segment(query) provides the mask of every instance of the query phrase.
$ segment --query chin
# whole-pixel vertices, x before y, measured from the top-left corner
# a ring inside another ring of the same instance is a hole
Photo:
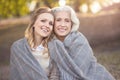
[[[69,34],[66,32],[62,32],[56,31],[55,34],[59,36],[65,36]]]
[[[69,35],[66,33],[60,33],[57,35],[64,36]]]
[[[42,37],[48,37],[48,35],[42,35]]]

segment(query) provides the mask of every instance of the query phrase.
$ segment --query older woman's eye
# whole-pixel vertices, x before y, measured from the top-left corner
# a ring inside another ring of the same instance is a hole
[[[56,19],[56,21],[61,21],[61,19]]]
[[[70,22],[70,20],[69,19],[65,19],[66,22]]]

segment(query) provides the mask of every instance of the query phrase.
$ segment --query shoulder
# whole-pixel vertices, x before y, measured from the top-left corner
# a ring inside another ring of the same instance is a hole
[[[84,35],[84,34],[78,31],[76,31],[72,33],[72,37],[75,36],[73,37],[80,41],[87,41],[87,39]]]
[[[82,33],[78,31],[77,32],[73,32],[78,36],[84,38],[86,38],[83,33]]]
[[[20,47],[25,44],[26,41],[27,43],[26,38],[22,38],[14,42],[13,43],[11,47],[11,49],[13,49],[19,47]]]
[[[65,38],[64,43],[66,46],[71,46],[69,45],[73,44],[76,45],[74,44],[79,45],[87,44],[85,43],[88,42],[84,35],[80,32],[79,31],[76,31],[72,32]]]

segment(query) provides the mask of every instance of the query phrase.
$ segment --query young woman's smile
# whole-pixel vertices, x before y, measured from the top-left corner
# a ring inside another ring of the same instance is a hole
[[[39,35],[37,36],[45,37],[49,36],[51,34],[53,27],[53,23],[54,19],[53,15],[52,15],[48,13],[42,13],[44,14],[40,14],[37,19],[34,25],[35,30],[34,28],[35,32],[35,34]]]

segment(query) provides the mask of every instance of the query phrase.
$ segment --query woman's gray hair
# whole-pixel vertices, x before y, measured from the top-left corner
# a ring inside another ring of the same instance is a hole
[[[55,16],[56,11],[57,12],[64,11],[66,11],[70,12],[72,24],[72,27],[71,32],[76,31],[79,29],[80,23],[80,22],[74,10],[69,6],[62,6],[58,7],[52,8],[52,11]]]

